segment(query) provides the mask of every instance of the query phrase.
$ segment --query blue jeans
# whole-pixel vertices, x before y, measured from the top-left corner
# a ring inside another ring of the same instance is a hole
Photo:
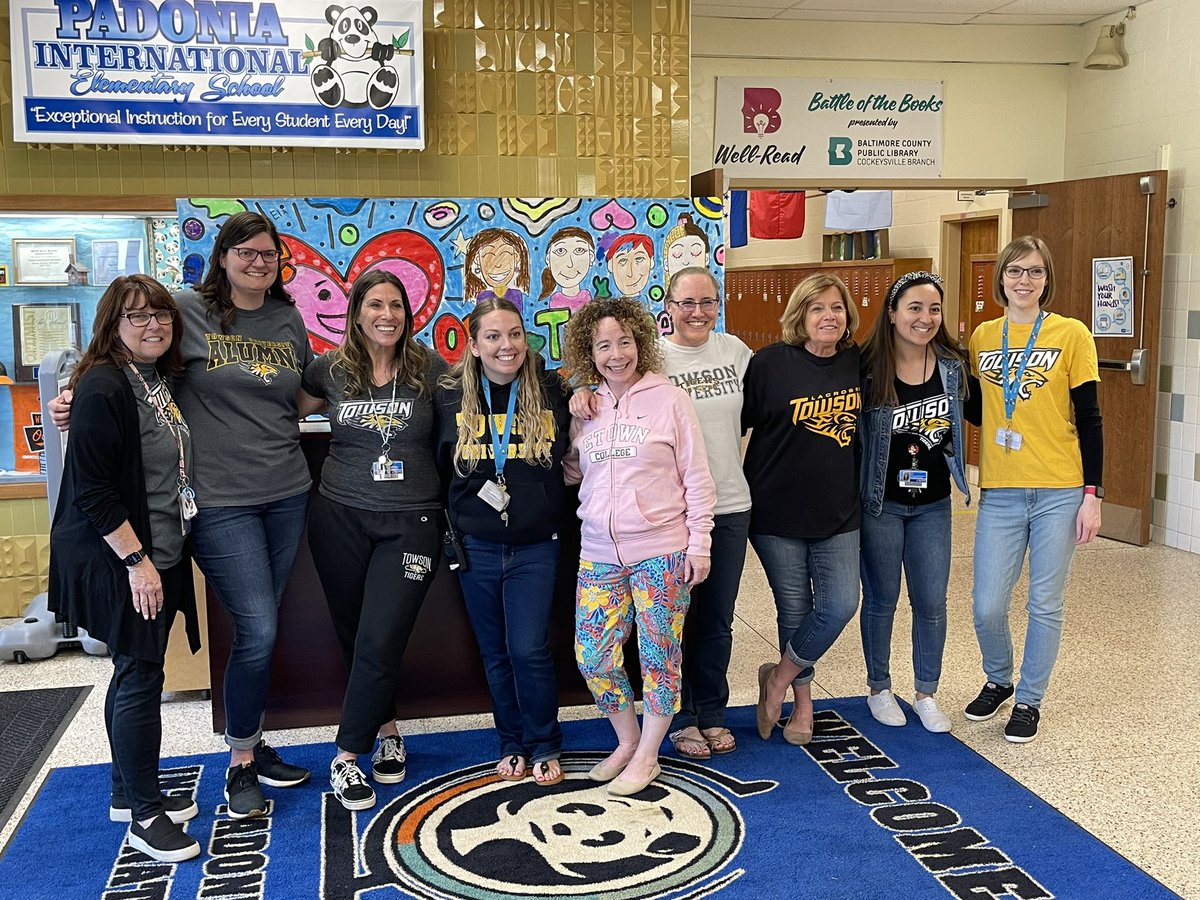
[[[711,539],[711,570],[707,580],[691,589],[691,604],[684,623],[681,710],[674,718],[673,729],[695,726],[704,729],[723,727],[729,698],[727,674],[732,649],[734,608],[745,560],[750,512],[715,515]]]
[[[304,531],[308,491],[270,503],[250,506],[201,508],[193,521],[194,559],[232,619],[234,636],[223,684],[223,696],[226,709],[226,744],[234,749],[252,749],[261,738],[271,661],[277,633],[278,607]]]
[[[1027,548],[1029,555],[1028,625],[1016,701],[1037,707],[1041,704],[1057,656],[1063,627],[1063,592],[1075,548],[1075,522],[1083,497],[1082,488],[1003,488],[981,490],[975,539],[973,599],[974,622],[987,680],[1007,686],[1013,682],[1013,650],[1009,618],[1012,591],[1020,575]]]
[[[815,663],[833,644],[857,611],[859,596],[859,530],[854,530],[822,539],[802,539],[763,534],[750,534],[750,542],[760,559],[776,602],[779,639],[782,652],[803,669],[793,683],[802,685],[813,680]]]
[[[946,597],[951,556],[951,502],[949,497],[927,505],[907,505],[885,500],[879,517],[863,513],[861,532],[861,568],[863,603],[860,624],[869,687],[873,690],[891,690],[890,657],[893,624],[900,592],[900,575],[903,567],[913,613],[912,628],[913,661],[916,692],[934,694],[939,683],[946,635]]]
[[[493,712],[502,757],[518,754],[533,762],[559,758],[562,742],[555,671],[549,647],[548,628],[559,557],[559,540],[507,546],[463,535],[463,542],[469,568],[459,572],[466,608],[477,639],[493,703]]]

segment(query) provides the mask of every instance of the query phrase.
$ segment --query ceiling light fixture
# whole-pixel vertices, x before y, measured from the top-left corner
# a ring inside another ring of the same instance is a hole
[[[1136,6],[1130,6],[1122,20],[1115,25],[1101,26],[1101,32],[1094,49],[1084,61],[1084,69],[1108,70],[1122,69],[1129,62],[1124,49],[1123,41],[1126,30],[1125,22],[1136,18]]]

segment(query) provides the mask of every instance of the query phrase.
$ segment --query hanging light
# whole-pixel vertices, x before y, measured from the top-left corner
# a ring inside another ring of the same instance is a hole
[[[1101,27],[1101,32],[1094,49],[1084,61],[1084,69],[1108,70],[1121,69],[1127,65],[1128,59],[1124,49],[1123,41],[1126,30],[1125,22],[1136,17],[1136,7],[1130,6],[1124,18],[1115,25],[1106,25]]]

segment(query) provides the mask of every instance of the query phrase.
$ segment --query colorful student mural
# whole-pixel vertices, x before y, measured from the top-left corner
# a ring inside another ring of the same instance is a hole
[[[395,274],[407,287],[418,337],[452,363],[465,351],[463,320],[478,298],[505,297],[521,309],[532,347],[544,355],[550,368],[559,366],[562,355],[562,331],[573,312],[593,298],[634,296],[646,303],[665,332],[671,327],[663,305],[668,276],[686,265],[708,266],[723,281],[722,205],[719,198],[665,200],[552,198],[415,199],[279,198],[228,200],[192,199],[178,201],[183,281],[190,284],[201,276],[218,229],[228,215],[247,209],[261,212],[275,223],[285,246],[284,283],[303,314],[314,349],[320,353],[337,345],[343,336],[348,289],[358,276],[379,267]],[[723,310],[716,328],[723,331]]]

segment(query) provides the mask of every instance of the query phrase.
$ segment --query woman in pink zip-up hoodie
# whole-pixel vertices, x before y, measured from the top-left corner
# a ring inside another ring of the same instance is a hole
[[[581,482],[581,556],[577,588],[576,661],[601,711],[611,720],[619,743],[614,752],[590,771],[591,779],[610,783],[608,793],[623,796],[638,793],[659,775],[658,750],[680,705],[681,640],[690,587],[703,581],[710,569],[709,551],[715,493],[699,425],[690,397],[661,374],[662,360],[655,323],[646,308],[634,299],[592,300],[571,317],[565,332],[565,364],[577,384],[597,384],[598,413],[590,420],[572,420],[571,448],[563,464],[568,482]],[[636,620],[643,684],[644,718],[640,729],[634,710],[631,686],[623,665],[623,648]]]

